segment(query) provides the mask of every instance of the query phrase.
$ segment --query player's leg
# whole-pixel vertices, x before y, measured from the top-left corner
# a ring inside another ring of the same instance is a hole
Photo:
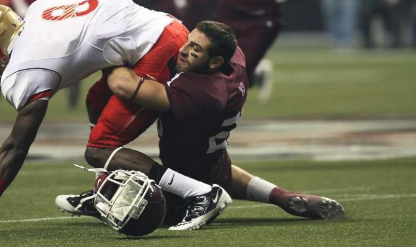
[[[238,43],[240,47],[244,53],[246,57],[246,66],[248,78],[255,78],[255,70],[261,60],[265,55],[268,50],[274,42],[278,35],[281,29],[280,24],[274,21],[270,20],[260,20],[258,21],[246,21],[246,25],[239,25],[239,35],[237,36],[239,43]],[[258,79],[253,82],[250,82],[250,87],[255,86],[251,83],[258,83]],[[251,38],[256,36],[256,39]]]
[[[103,70],[103,75],[89,90],[86,99],[86,106],[91,128],[92,129],[97,123],[100,116],[102,112],[106,106],[110,98],[113,94],[108,86],[107,81],[107,74]],[[73,215],[87,215],[101,219],[101,217],[94,205],[94,201],[95,195],[93,190],[88,190],[78,195],[60,195],[54,200],[58,206],[62,211],[67,212]],[[109,154],[102,154],[102,159],[107,159],[109,156]],[[102,152],[106,152],[111,154],[112,150],[102,149]]]
[[[170,230],[184,230],[197,229],[214,219],[231,203],[231,199],[227,192],[219,186],[215,185],[212,186],[201,182],[184,175],[166,167],[161,166],[155,162],[149,157],[137,151],[126,148],[116,148],[105,156],[110,156],[104,167],[109,171],[117,169],[124,164],[128,164],[133,167],[124,169],[133,170],[142,165],[142,170],[161,187],[163,191],[173,194],[182,201],[186,202],[181,210],[170,207],[171,213],[169,214],[168,223],[177,225],[170,228]],[[56,203],[58,207],[65,211],[75,215],[87,215],[97,217],[97,213],[94,209],[94,194],[90,191],[77,196],[71,195],[61,195],[56,198]],[[110,152],[108,149],[96,149],[105,152]]]
[[[115,169],[119,169],[119,164],[132,163],[140,163],[139,165],[147,168],[151,167],[147,175],[157,183],[161,187],[164,192],[172,193],[186,202],[185,209],[172,211],[178,215],[169,215],[170,223],[176,225],[169,228],[169,230],[187,230],[198,229],[214,219],[232,202],[231,198],[223,188],[215,184],[212,186],[196,180],[168,168],[161,166],[145,155],[137,151],[125,148],[115,149],[110,156],[110,160],[106,164],[105,168],[110,171]],[[61,195],[56,198],[55,202],[60,209],[75,215],[87,215],[97,217],[97,213],[94,209],[94,195],[91,191],[78,196],[70,195]]]
[[[109,87],[108,88],[107,78],[104,74],[100,79],[95,82],[89,90],[87,94],[86,101],[86,106],[89,119],[91,126],[96,126],[98,119],[108,102],[110,98],[113,94]]]
[[[334,200],[324,197],[299,193],[286,190],[258,177],[252,175],[246,171],[232,164],[232,183],[230,193],[233,198],[238,199],[268,203],[276,205],[280,207],[287,212],[293,215],[315,219],[339,219],[344,218],[344,209],[339,203]]]
[[[108,140],[112,140],[112,136],[103,135],[102,130],[106,128],[104,127],[107,123],[111,128],[111,122],[102,121],[98,121],[104,111],[104,119],[111,113],[103,110],[107,107],[111,110],[114,105],[118,106],[118,101],[108,86],[107,81],[107,73],[103,70],[103,77],[96,82],[89,90],[87,95],[86,102],[87,110],[92,130],[91,135],[94,135],[95,139],[90,138],[90,142],[96,145],[100,144],[100,147],[87,147],[86,154],[86,160],[94,167],[103,167],[117,146],[128,142],[137,135],[145,130],[147,125],[152,123],[155,120],[149,119],[149,115],[142,114],[136,118],[142,121],[139,122],[140,128],[136,123],[137,130],[130,128],[131,134],[128,133],[124,135],[124,139],[116,136],[116,138],[119,142],[114,144],[114,147],[107,146]],[[101,220],[101,216],[95,208],[94,203],[95,194],[92,190],[88,190],[78,195],[59,195],[54,201],[60,209],[73,215],[86,215],[95,217]],[[115,166],[115,170],[124,167],[128,170],[146,170],[146,166],[140,167],[141,158],[140,153],[130,149],[126,149],[119,153],[114,162],[123,165]],[[108,116],[110,119],[117,118],[123,119],[123,115]],[[127,113],[127,119],[132,119],[131,113]],[[109,103],[111,97],[116,103]],[[121,111],[125,111],[125,107],[121,107]],[[136,156],[129,156],[132,152]],[[118,108],[113,109],[117,112]],[[96,175],[98,179],[100,174]],[[100,122],[97,127],[95,126]]]

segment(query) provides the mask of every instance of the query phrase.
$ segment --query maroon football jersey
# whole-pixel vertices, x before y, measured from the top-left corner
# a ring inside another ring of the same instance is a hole
[[[223,18],[230,20],[241,20],[241,18],[261,18],[263,17],[268,19],[273,18],[283,21],[282,16],[283,16],[281,6],[281,4],[279,4],[274,0],[219,0],[217,7],[217,15]]]
[[[231,130],[235,128],[241,115],[243,106],[247,96],[248,79],[245,70],[244,53],[238,48],[230,63],[232,70],[228,75],[221,72],[213,74],[180,73],[166,87],[167,94],[172,108],[160,117],[158,128],[160,140],[160,157],[164,165],[184,174],[208,183],[217,176],[221,166],[230,165],[230,161],[226,159],[225,151],[228,145],[227,141]]]

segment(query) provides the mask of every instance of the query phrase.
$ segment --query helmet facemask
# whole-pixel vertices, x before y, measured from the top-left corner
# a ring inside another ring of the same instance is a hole
[[[107,177],[98,189],[95,201],[95,206],[100,213],[103,219],[109,226],[120,232],[131,219],[138,219],[146,207],[149,202],[144,198],[148,191],[153,189],[151,185],[155,182],[142,173],[137,171],[116,170]]]
[[[150,179],[144,174],[138,171],[117,170],[110,172],[103,168],[96,168],[90,169],[74,164],[77,167],[87,171],[94,172],[98,175],[94,184],[94,194],[95,192],[94,206],[100,214],[103,221],[112,228],[121,233],[131,236],[141,236],[152,233],[163,223],[166,215],[166,200],[160,187],[156,184],[154,180]]]

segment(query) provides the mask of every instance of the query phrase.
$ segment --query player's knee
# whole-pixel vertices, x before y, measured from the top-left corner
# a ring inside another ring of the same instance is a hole
[[[104,167],[105,163],[107,160],[110,152],[106,149],[91,147],[87,147],[86,151],[85,152],[85,159],[89,165],[90,165],[96,168],[100,168]]]

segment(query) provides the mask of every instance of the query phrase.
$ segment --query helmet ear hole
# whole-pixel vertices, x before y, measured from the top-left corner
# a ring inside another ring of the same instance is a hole
[[[143,173],[136,171],[131,171],[117,170],[112,172],[107,176],[105,175],[97,177],[96,184],[96,194],[95,205],[106,224],[121,233],[131,236],[140,236],[148,234],[157,229],[162,223],[166,213],[166,202],[162,190],[156,185],[154,181],[150,179]],[[105,181],[101,182],[102,178]]]

